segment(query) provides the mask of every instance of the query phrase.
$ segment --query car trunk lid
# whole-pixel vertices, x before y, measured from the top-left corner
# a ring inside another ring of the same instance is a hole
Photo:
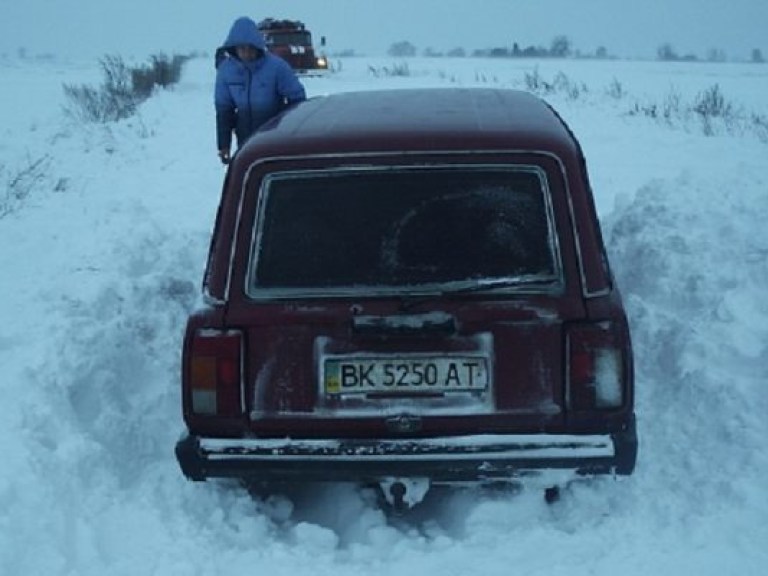
[[[483,433],[526,430],[538,431],[561,424],[564,416],[563,316],[573,316],[575,310],[564,310],[562,301],[548,307],[537,302],[481,301],[471,298],[446,303],[438,309],[422,305],[424,312],[399,311],[400,303],[300,305],[279,303],[230,310],[228,324],[247,326],[243,394],[250,431],[262,435],[277,435],[361,437],[392,433],[429,434],[431,430],[456,433]]]

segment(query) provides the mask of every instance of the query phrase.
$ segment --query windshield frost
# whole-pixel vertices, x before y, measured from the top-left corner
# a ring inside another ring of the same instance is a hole
[[[554,278],[556,273],[543,177],[535,170],[484,169],[439,169],[314,173],[270,179],[265,187],[252,280],[254,289],[384,287],[430,285],[498,278]]]

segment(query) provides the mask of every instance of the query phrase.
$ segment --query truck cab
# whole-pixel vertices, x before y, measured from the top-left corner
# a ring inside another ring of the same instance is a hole
[[[258,23],[258,27],[264,36],[268,48],[270,52],[286,60],[299,75],[313,75],[325,72],[328,68],[328,62],[325,56],[317,53],[313,45],[312,35],[303,22],[295,20],[280,20],[272,18],[267,18]],[[321,40],[321,48],[325,43],[324,36]]]

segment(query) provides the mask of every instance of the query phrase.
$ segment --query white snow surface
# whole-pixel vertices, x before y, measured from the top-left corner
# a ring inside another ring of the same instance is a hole
[[[601,479],[572,486],[556,504],[547,506],[537,489],[511,494],[468,489],[429,497],[422,508],[402,518],[387,518],[367,492],[345,483],[316,487],[268,499],[253,498],[230,482],[191,483],[182,478],[172,449],[183,428],[178,380],[181,339],[186,315],[195,306],[223,175],[215,153],[212,99],[213,65],[208,59],[188,62],[181,84],[146,101],[135,118],[109,125],[78,125],[62,113],[62,83],[99,82],[98,63],[0,61],[3,89],[0,93],[0,341],[0,575],[208,575],[231,574],[395,575],[624,574],[762,575],[768,573],[768,144],[758,122],[768,114],[768,66],[739,64],[413,59],[406,77],[383,72],[397,62],[359,58],[335,62],[338,72],[325,79],[305,79],[309,95],[390,87],[473,85],[525,88],[525,74],[537,73],[550,82],[562,71],[572,86],[545,96],[561,113],[584,145],[610,258],[629,311],[635,348],[640,452],[636,474],[623,480]],[[688,104],[713,84],[753,122],[714,121],[707,136],[695,114],[672,115],[666,120],[628,112],[678,100]]]

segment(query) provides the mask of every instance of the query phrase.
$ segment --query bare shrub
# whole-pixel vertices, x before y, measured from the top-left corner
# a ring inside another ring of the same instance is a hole
[[[29,159],[26,166],[13,175],[7,175],[4,166],[0,165],[0,176],[5,183],[6,192],[3,198],[0,198],[0,218],[1,218],[17,210],[30,195],[32,191],[42,183],[48,173],[48,167],[50,163],[50,157],[46,155],[35,160]]]
[[[153,73],[154,83],[162,88],[166,88],[179,82],[181,75],[183,64],[190,58],[178,54],[170,57],[162,52],[151,56],[151,66]]]
[[[768,142],[768,118],[764,115],[753,112],[749,113],[741,107],[727,100],[717,83],[697,95],[693,102],[684,102],[680,94],[672,89],[661,103],[651,102],[642,104],[636,101],[628,113],[629,115],[644,116],[663,122],[670,126],[678,126],[686,129],[690,128],[692,122],[699,122],[702,133],[708,137],[719,133],[737,135],[753,134],[762,142]]]
[[[711,87],[698,95],[692,109],[699,117],[702,123],[703,132],[707,135],[713,135],[715,131],[715,120],[722,120],[729,132],[736,125],[735,108],[726,100],[717,83]]]
[[[701,116],[712,117],[724,117],[730,115],[733,110],[732,105],[726,101],[724,96],[721,91],[718,84],[716,84],[699,94],[692,109]]]
[[[657,118],[659,115],[658,109],[658,105],[654,103],[646,103],[642,104],[636,101],[633,106],[628,113],[631,116],[645,116],[651,118]]]
[[[671,124],[677,119],[681,118],[684,113],[684,107],[682,103],[682,98],[679,92],[673,89],[670,89],[662,103],[661,110],[661,116],[666,122]]]
[[[607,95],[617,100],[623,99],[627,94],[626,90],[621,82],[614,77],[612,81],[606,90]]]
[[[537,67],[531,72],[526,72],[524,76],[524,83],[527,90],[535,94],[548,94],[554,91],[554,85],[543,78],[539,72]]]
[[[89,122],[103,123],[120,120],[129,117],[135,113],[139,100],[133,90],[130,71],[124,61],[118,56],[106,56],[99,61],[104,80],[99,88],[83,85],[78,86],[65,84],[63,88],[69,103],[64,109],[69,115],[78,120]]]
[[[474,82],[477,84],[499,84],[500,82],[498,76],[495,75],[489,76],[484,72],[476,70],[474,74]]]
[[[129,68],[119,56],[107,56],[98,61],[105,79],[99,88],[83,85],[64,85],[63,88],[68,101],[65,111],[71,116],[80,121],[101,123],[116,121],[132,116],[137,110],[139,105],[151,96],[156,86],[167,88],[180,80],[183,65],[190,57],[180,55],[168,56],[162,53],[151,56],[150,64]]]
[[[148,99],[151,95],[156,85],[154,71],[149,65],[144,65],[139,67],[135,67],[131,69],[131,82],[134,93],[137,97],[143,100]]]
[[[190,57],[179,55],[169,56],[163,53],[150,56],[150,64],[135,67],[131,69],[132,88],[135,95],[142,100],[149,98],[156,86],[166,89],[180,81],[183,65]]]
[[[438,73],[438,77],[442,80],[452,83],[458,83],[458,78],[453,74],[449,74],[444,70],[439,70]]]
[[[755,113],[752,113],[750,120],[750,124],[754,132],[762,142],[768,143],[768,116]]]
[[[674,89],[671,88],[661,103],[653,102],[649,102],[643,103],[635,102],[633,106],[627,113],[632,116],[643,116],[664,122],[670,125],[683,121],[687,113],[686,106],[683,104],[681,94]]]
[[[576,100],[589,91],[586,84],[574,81],[563,72],[559,71],[551,81],[546,80],[539,72],[538,68],[534,68],[533,72],[526,72],[524,76],[524,85],[528,91],[541,96],[557,93],[563,94],[570,100]]]
[[[394,64],[390,67],[385,66],[379,67],[369,66],[369,72],[376,77],[411,77],[411,72],[409,66],[405,61],[400,63]]]
[[[559,71],[555,76],[552,83],[554,89],[562,92],[566,92],[571,88],[572,83],[569,77],[563,72]]]
[[[589,92],[586,84],[574,81],[560,70],[555,76],[552,83],[553,90],[557,92],[564,93],[569,100],[576,100],[583,94]]]

